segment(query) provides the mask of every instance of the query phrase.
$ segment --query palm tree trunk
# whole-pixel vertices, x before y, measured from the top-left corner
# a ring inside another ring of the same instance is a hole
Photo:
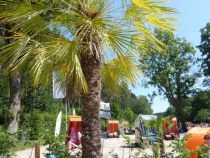
[[[100,127],[99,113],[100,105],[100,93],[101,87],[100,66],[100,59],[98,59],[95,55],[91,54],[88,54],[81,57],[81,61],[83,72],[85,76],[88,86],[88,92],[83,95],[82,98],[83,105],[82,120],[82,141],[81,139],[82,147],[82,158],[100,158],[102,157],[101,150]]]
[[[21,79],[20,74],[14,74],[10,73],[10,105],[9,110],[13,117],[12,118],[9,122],[8,132],[11,134],[17,134],[18,130],[19,116],[19,112],[21,107],[20,94],[20,81]]]

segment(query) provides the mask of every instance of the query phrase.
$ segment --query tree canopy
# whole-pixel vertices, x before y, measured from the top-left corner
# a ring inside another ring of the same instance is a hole
[[[141,56],[140,62],[140,66],[143,72],[148,79],[148,84],[155,86],[158,88],[160,94],[163,94],[168,100],[171,105],[175,107],[178,120],[182,122],[184,127],[183,113],[182,108],[184,103],[184,99],[191,93],[194,86],[196,82],[197,74],[191,71],[191,67],[195,64],[195,51],[193,48],[185,39],[175,38],[173,34],[165,32],[158,30],[156,30],[155,34],[158,39],[163,42],[166,46],[163,51],[158,52],[152,48],[148,49],[149,54],[147,55]]]
[[[199,49],[202,53],[203,58],[202,59],[202,63],[201,67],[203,72],[206,77],[206,79],[204,81],[204,85],[208,86],[209,88],[210,81],[210,77],[209,79],[210,73],[210,22],[208,23],[207,23],[205,27],[201,29],[201,42],[199,46],[198,47]]]
[[[202,65],[203,70],[204,74],[204,75],[209,76],[210,76],[210,23],[207,23],[205,27],[201,29],[201,42],[199,46],[198,47],[204,57],[204,59]]]
[[[134,115],[137,116],[140,114],[152,114],[153,112],[151,105],[151,104],[147,98],[146,96],[137,96],[130,91],[127,85],[128,84],[124,84],[119,91],[119,93],[117,94],[113,94],[113,92],[108,89],[104,88],[102,88],[102,100],[106,102],[109,102],[111,106],[111,113],[113,118],[115,119],[119,119],[121,120],[126,119],[123,114],[124,114],[123,111],[126,110],[127,110],[127,108],[131,109]]]

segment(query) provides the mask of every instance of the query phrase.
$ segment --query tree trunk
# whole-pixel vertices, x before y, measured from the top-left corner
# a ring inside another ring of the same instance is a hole
[[[187,129],[184,118],[183,113],[181,107],[183,106],[177,105],[175,106],[176,112],[176,114],[178,126],[179,126],[180,122],[181,124],[181,125],[185,132],[187,131]]]
[[[88,92],[83,95],[82,98],[83,105],[82,122],[82,141],[81,139],[82,147],[82,157],[85,158],[100,158],[102,157],[101,150],[100,127],[99,111],[100,107],[100,92],[101,88],[100,67],[100,59],[98,59],[95,55],[91,54],[88,54],[81,57],[81,61],[82,69],[86,79],[88,86]]]
[[[16,134],[18,130],[19,116],[19,112],[21,107],[19,106],[21,106],[20,102],[21,104],[20,95],[20,81],[21,79],[20,74],[14,74],[10,73],[10,105],[9,110],[13,117],[12,118],[9,122],[8,132],[11,134]]]

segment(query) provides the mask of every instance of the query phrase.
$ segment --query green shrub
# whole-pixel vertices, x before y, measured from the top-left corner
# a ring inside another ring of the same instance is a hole
[[[3,130],[0,126],[0,157],[3,158],[10,158],[10,153],[9,155],[10,148],[14,146],[13,142],[14,144],[14,142],[12,138],[10,137],[9,136],[6,132],[7,131]]]
[[[43,139],[43,138],[45,135],[45,133],[52,134],[54,134],[55,129],[55,125],[57,116],[58,115],[54,113],[42,112],[38,111],[34,111],[30,113],[23,113],[21,116],[20,128],[19,132],[19,136],[25,135],[26,139],[31,140],[38,140]],[[66,121],[65,117],[62,118],[61,127],[61,135],[65,135],[66,129]]]
[[[107,119],[105,119],[101,118],[100,123],[101,131],[106,131],[106,130],[107,126],[106,128],[107,124]]]
[[[210,145],[204,145],[200,147],[197,152],[198,152],[198,158],[209,158],[208,155],[209,157],[208,152],[209,148],[210,150]]]
[[[0,103],[0,125],[2,125],[7,126],[8,124],[8,120],[11,120],[12,116],[13,117],[11,112],[9,111],[8,106],[9,105],[1,105]]]
[[[65,137],[63,136],[58,137],[54,137],[54,135],[50,134],[46,134],[44,138],[45,141],[45,145],[48,145],[49,147],[47,150],[50,152],[46,154],[47,158],[52,152],[56,157],[57,158],[63,158],[67,157],[69,158],[69,155],[68,150],[64,143],[64,141]]]

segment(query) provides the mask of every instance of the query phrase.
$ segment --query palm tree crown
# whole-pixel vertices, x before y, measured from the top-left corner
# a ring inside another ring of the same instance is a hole
[[[166,30],[174,30],[170,22],[171,18],[164,18],[160,16],[164,13],[174,13],[173,9],[158,5],[164,0],[157,1],[149,0],[138,0],[126,1],[122,7],[115,9],[107,0],[83,0],[73,1],[64,0],[60,1],[22,0],[0,0],[1,7],[0,11],[1,19],[1,23],[13,26],[9,31],[12,32],[12,36],[6,38],[13,38],[13,42],[1,48],[1,57],[0,62],[4,64],[8,69],[23,69],[28,60],[35,84],[41,82],[46,83],[51,76],[52,69],[57,69],[62,74],[68,75],[74,82],[75,86],[83,91],[87,91],[87,87],[83,73],[81,69],[80,57],[87,52],[92,53],[104,63],[109,63],[110,56],[121,62],[120,64],[126,65],[133,64],[130,68],[130,73],[128,70],[123,72],[129,81],[135,82],[138,76],[134,73],[137,69],[135,67],[138,55],[136,52],[143,52],[147,50],[147,40],[151,41],[158,47],[162,45],[152,34],[148,27],[150,24]],[[113,12],[119,12],[125,10],[123,17],[113,16]],[[132,72],[131,67],[135,71]]]

